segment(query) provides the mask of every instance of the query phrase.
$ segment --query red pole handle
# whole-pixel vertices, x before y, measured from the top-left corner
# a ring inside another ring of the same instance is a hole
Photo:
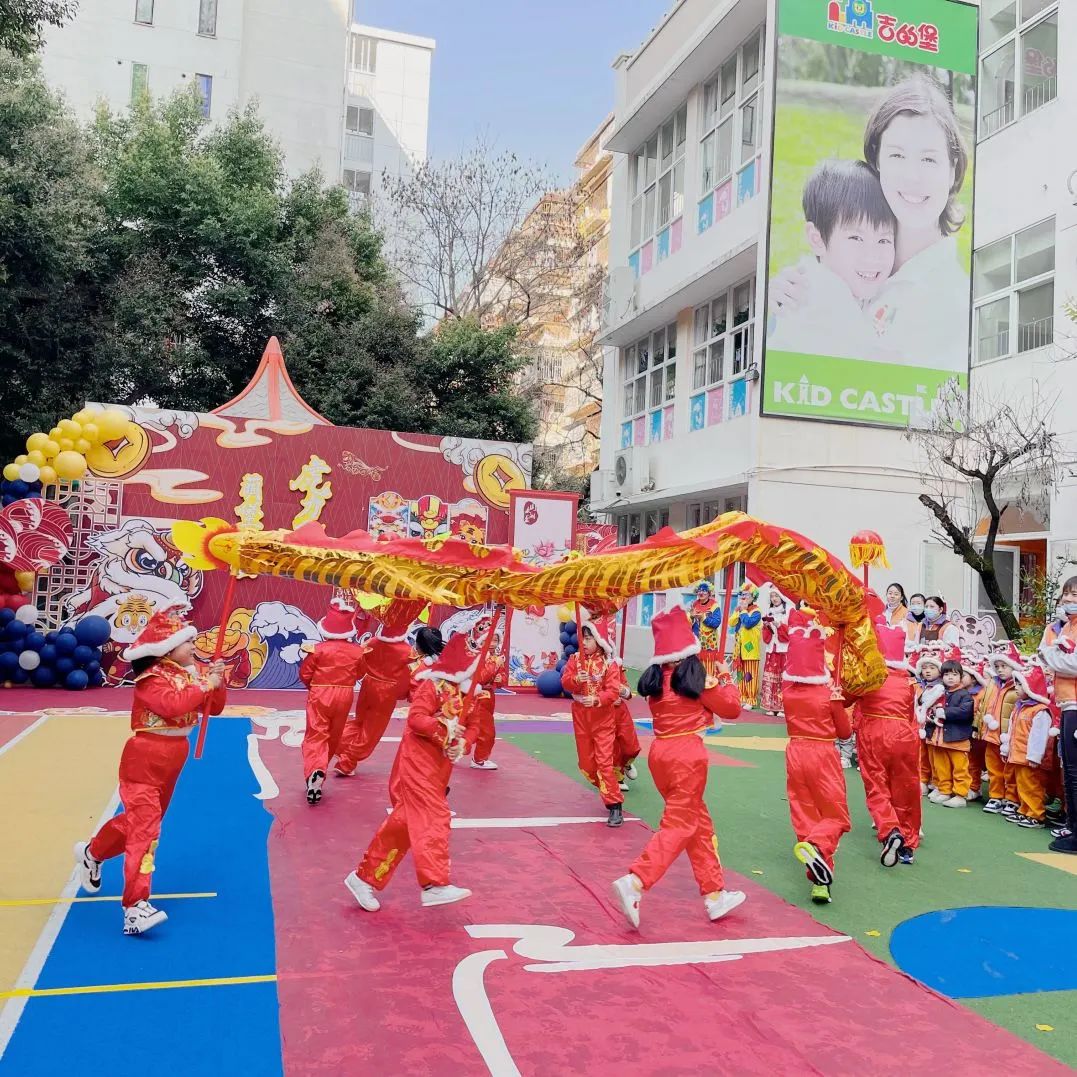
[[[231,614],[236,582],[236,576],[230,572],[222,605],[222,611],[214,655],[214,662],[220,659],[223,649],[225,632],[228,620]],[[208,727],[212,692],[207,698],[204,706],[194,753],[194,759],[201,759]]]

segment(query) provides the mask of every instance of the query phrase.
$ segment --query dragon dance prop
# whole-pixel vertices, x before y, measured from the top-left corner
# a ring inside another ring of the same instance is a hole
[[[753,566],[788,596],[806,600],[828,623],[843,631],[842,685],[850,695],[859,695],[881,685],[887,672],[875,639],[873,620],[881,605],[839,559],[798,533],[732,511],[703,526],[680,533],[667,527],[640,544],[587,555],[572,555],[558,563],[542,567],[526,564],[520,552],[509,547],[473,544],[454,538],[376,540],[362,529],[341,537],[329,537],[319,523],[310,523],[295,531],[239,531],[224,520],[184,521],[173,526],[173,540],[191,567],[289,578],[460,608],[499,603],[519,610],[578,602],[597,615],[612,613],[637,594],[685,588],[738,561]]]

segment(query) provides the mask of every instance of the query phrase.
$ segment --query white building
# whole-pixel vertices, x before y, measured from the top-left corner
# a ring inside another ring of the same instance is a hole
[[[615,126],[605,145],[614,155],[601,463],[593,482],[592,506],[618,524],[621,543],[639,541],[666,524],[684,530],[733,507],[801,532],[844,558],[853,533],[868,526],[883,534],[893,569],[873,570],[872,583],[881,589],[892,580],[942,596],[964,611],[985,605],[961,561],[929,538],[914,449],[897,430],[761,417],[758,396],[762,346],[775,48],[774,5],[766,0],[679,0],[638,50],[616,60]],[[1058,2],[1020,0],[1027,19],[1018,30],[1013,25],[1017,0],[985,0],[983,19],[998,28],[994,36],[982,30],[981,113],[989,109],[989,76],[996,79],[1003,112],[981,121],[974,229],[978,268],[990,243],[1037,224],[1040,229],[1019,241],[1037,275],[1006,285],[996,272],[981,300],[997,304],[978,316],[973,376],[1007,380],[1018,392],[1032,374],[1064,390],[1077,381],[1077,363],[1058,364],[1051,319],[1061,301],[1077,292],[1071,281],[1050,286],[1055,270],[1045,244],[1058,242],[1058,274],[1074,274],[1077,151],[1061,117],[1077,113],[1077,92],[1068,103],[1041,79],[1023,89],[1013,65],[1034,43],[1050,64],[1056,25],[1077,58],[1077,9],[1060,15]],[[641,598],[629,607],[626,657],[636,665],[649,655],[648,617],[683,593]],[[1077,538],[1077,501],[1072,495],[1055,505],[1048,530],[1035,538],[1045,547]],[[994,339],[992,356],[982,352],[987,335]]]
[[[43,70],[50,83],[63,91],[78,115],[88,120],[100,101],[121,110],[143,91],[157,98],[194,84],[201,92],[207,117],[221,119],[232,109],[255,98],[267,127],[284,149],[288,173],[294,176],[316,165],[359,197],[367,196],[383,169],[398,175],[426,156],[430,70],[434,41],[351,23],[351,0],[94,0],[80,4],[77,16],[62,28],[49,30],[42,54]]]

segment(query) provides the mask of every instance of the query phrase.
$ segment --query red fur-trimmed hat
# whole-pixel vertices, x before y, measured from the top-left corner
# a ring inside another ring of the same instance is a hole
[[[700,643],[694,634],[686,612],[683,607],[678,605],[659,613],[652,619],[651,626],[654,643],[654,655],[652,662],[658,665],[678,662],[690,656],[699,654],[701,647]]]
[[[1004,646],[989,655],[987,661],[993,670],[997,673],[1000,667],[1009,669],[1013,673],[1023,668],[1023,663],[1019,652],[1012,641],[1007,641]]]
[[[792,610],[788,620],[789,642],[783,680],[792,683],[823,685],[830,682],[826,659],[824,633],[821,624],[813,617],[800,610]]]
[[[356,610],[343,599],[338,597],[331,600],[329,609],[325,616],[319,621],[317,626],[323,638],[328,640],[347,639],[355,635],[356,630],[355,617]]]
[[[614,646],[612,641],[614,633],[614,627],[612,619],[607,617],[593,618],[585,613],[581,613],[581,630],[590,633],[595,640],[600,650],[609,658],[614,658]]]
[[[911,656],[914,671],[918,676],[922,674],[923,665],[930,663],[940,667],[945,659],[942,646],[928,642]]]
[[[1050,706],[1052,702],[1052,695],[1044,669],[1039,665],[1034,663],[1014,670],[1014,681],[1024,689],[1026,695],[1033,701]]]
[[[186,624],[177,610],[166,608],[155,612],[134,642],[123,653],[123,658],[129,662],[148,657],[163,657],[182,644],[195,638],[199,632],[194,626]]]
[[[906,633],[902,626],[890,626],[887,622],[880,620],[875,623],[874,628],[881,653],[888,668],[911,672],[911,667],[905,659]]]
[[[472,652],[468,646],[465,633],[460,632],[451,637],[438,657],[428,668],[424,669],[415,676],[415,681],[430,680],[443,680],[459,685],[465,692],[478,666],[480,656]]]

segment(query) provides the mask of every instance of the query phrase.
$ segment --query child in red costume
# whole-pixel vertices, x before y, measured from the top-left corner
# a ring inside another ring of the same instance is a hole
[[[812,885],[811,900],[820,905],[831,901],[830,888],[834,878],[834,858],[841,836],[851,829],[842,764],[834,741],[850,737],[852,730],[839,687],[833,686],[827,669],[823,629],[816,620],[800,611],[793,611],[789,618],[789,646],[783,678],[783,696],[789,741],[786,748],[787,792],[791,821],[797,839],[793,853],[804,866]]]
[[[618,658],[617,663],[619,674],[619,696],[614,706],[615,728],[614,762],[622,793],[628,790],[626,779],[633,781],[639,776],[634,762],[640,754],[641,748],[633,719],[627,703],[633,697],[622,664]]]
[[[708,676],[699,656],[700,647],[683,607],[677,606],[654,617],[652,624],[656,652],[652,664],[639,680],[638,693],[648,698],[655,738],[649,753],[648,766],[665,804],[660,825],[626,875],[616,880],[612,887],[614,899],[633,928],[639,928],[640,902],[644,892],[655,885],[683,851],[688,857],[710,920],[718,920],[746,900],[743,892],[726,890],[713,824],[704,797],[711,760],[700,736],[716,717],[731,719],[740,716],[740,697],[724,664],[717,664],[717,678]]]
[[[366,661],[367,670],[359,690],[354,721],[347,723],[342,737],[339,757],[334,769],[339,777],[350,777],[358,764],[369,758],[384,734],[397,702],[407,696],[410,682],[410,667],[414,654],[407,637],[409,628],[423,610],[426,603],[396,599],[387,608],[380,628],[369,644]]]
[[[911,669],[904,658],[906,634],[902,625],[890,626],[884,620],[875,624],[876,636],[887,667],[887,678],[883,685],[855,700],[855,709],[860,767],[868,807],[881,845],[880,863],[886,868],[899,863],[912,864],[919,841],[922,807],[919,780],[920,741],[914,710],[916,686],[911,678]]]
[[[340,599],[334,599],[328,612],[318,625],[323,638],[304,659],[299,670],[300,679],[307,686],[306,725],[302,747],[302,756],[308,804],[315,805],[320,801],[329,761],[338,753],[356,684],[366,671],[366,649],[354,642],[356,611]]]
[[[450,813],[446,795],[452,764],[472,749],[478,732],[474,709],[464,712],[466,693],[479,661],[468,650],[463,634],[452,637],[436,661],[419,675],[397,759],[393,806],[357,867],[344,881],[362,909],[373,913],[381,907],[375,893],[385,888],[406,852],[412,852],[424,907],[446,904],[469,897],[471,891],[451,885],[449,878]]]
[[[613,651],[606,622],[596,623],[588,619],[581,624],[580,651],[570,656],[562,672],[562,686],[574,696],[571,709],[580,772],[596,787],[608,812],[608,826],[619,827],[623,821],[623,798],[615,767],[616,716],[613,710],[621,692],[621,670],[612,656]]]
[[[497,770],[498,766],[490,757],[496,740],[495,713],[495,688],[504,681],[505,667],[504,660],[498,652],[500,645],[500,637],[496,631],[486,660],[476,674],[477,688],[474,702],[479,731],[471,764],[471,768],[483,770]],[[481,654],[482,640],[475,640],[480,650],[472,650],[476,655]]]
[[[162,821],[188,753],[188,735],[197,724],[207,700],[211,714],[220,714],[226,699],[224,662],[211,663],[204,676],[195,669],[193,643],[198,630],[164,609],[155,613],[134,643],[123,653],[136,675],[131,720],[133,733],[124,746],[119,768],[119,793],[125,810],[107,821],[92,840],[75,845],[75,858],[82,887],[91,894],[101,889],[100,863],[124,853],[123,934],[142,935],[166,920],[168,915],[150,904],[151,877]]]

